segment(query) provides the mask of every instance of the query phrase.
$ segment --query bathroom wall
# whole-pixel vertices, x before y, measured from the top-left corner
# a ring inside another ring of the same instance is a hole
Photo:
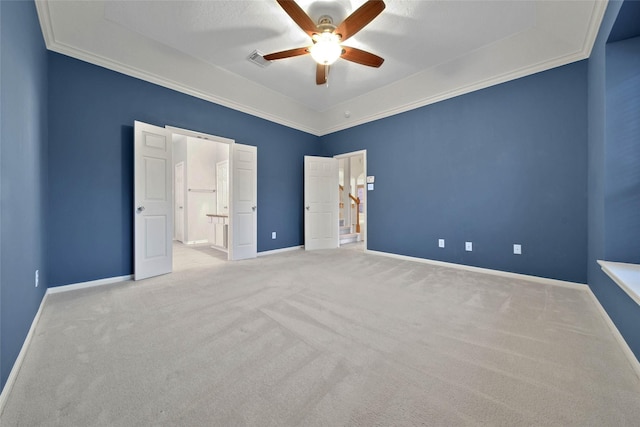
[[[189,137],[187,141],[187,191],[186,195],[187,201],[187,243],[194,244],[207,243],[209,234],[209,223],[207,214],[216,212],[216,195],[214,191],[216,187],[215,165],[217,161],[217,142]]]

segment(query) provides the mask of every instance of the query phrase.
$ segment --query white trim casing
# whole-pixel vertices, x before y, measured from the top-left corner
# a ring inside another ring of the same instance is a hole
[[[224,137],[197,131],[180,128],[168,125],[165,125],[165,129],[171,134],[177,134],[189,137],[192,137],[200,139],[204,139],[217,142],[224,143],[231,145],[235,143],[234,139]]]

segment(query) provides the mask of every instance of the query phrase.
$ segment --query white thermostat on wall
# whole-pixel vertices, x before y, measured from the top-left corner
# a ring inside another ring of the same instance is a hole
[[[375,182],[375,176],[367,176],[366,181],[366,182],[371,184]]]

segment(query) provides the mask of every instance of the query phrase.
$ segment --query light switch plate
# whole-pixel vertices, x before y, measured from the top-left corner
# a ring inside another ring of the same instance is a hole
[[[513,247],[513,253],[519,255],[522,253],[521,245],[519,244],[514,244]]]
[[[271,237],[272,239],[276,239],[276,233],[277,232],[273,231]]]

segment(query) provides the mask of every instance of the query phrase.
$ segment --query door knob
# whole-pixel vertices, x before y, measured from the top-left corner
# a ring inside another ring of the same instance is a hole
[[[252,210],[255,211],[256,211],[257,206],[252,206]]]
[[[140,213],[144,211],[145,209],[145,207],[143,206],[139,206],[137,209],[137,213]]]
[[[310,206],[306,206],[306,210],[310,210]]]

